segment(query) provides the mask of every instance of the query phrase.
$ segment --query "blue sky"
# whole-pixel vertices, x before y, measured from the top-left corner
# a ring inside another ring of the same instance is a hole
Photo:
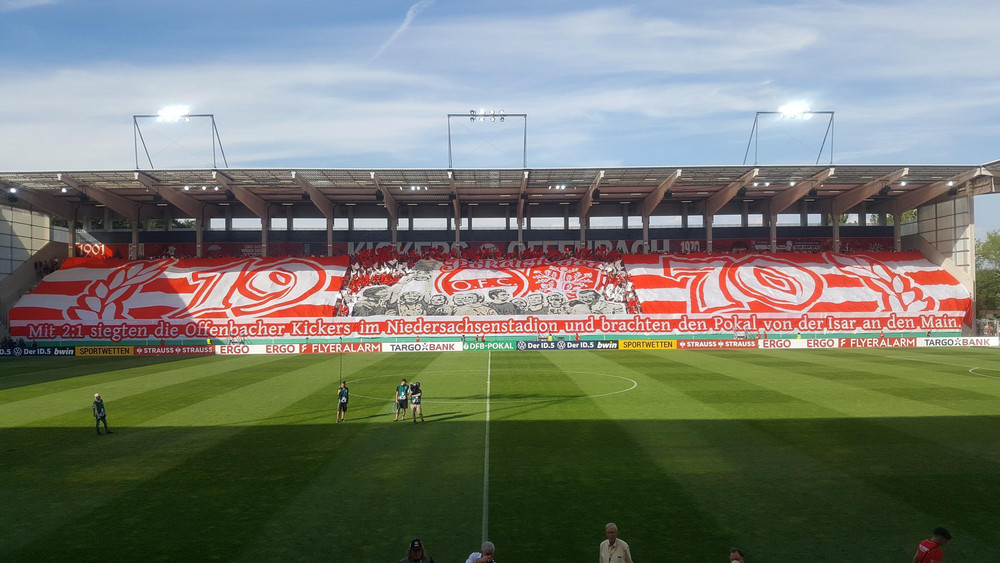
[[[153,113],[167,104],[187,104],[193,113],[214,113],[230,167],[446,167],[450,124],[455,167],[520,167],[525,136],[528,167],[742,164],[755,114],[801,99],[817,110],[835,111],[834,164],[980,164],[1000,158],[1000,37],[986,22],[1000,21],[1000,3],[989,1],[634,2],[421,0],[357,2],[285,1],[0,0],[0,170],[63,170],[134,167],[132,115]],[[827,123],[818,117],[808,124],[762,118],[757,147],[761,164],[829,162],[829,151],[818,155]],[[210,134],[146,124],[143,132],[158,167],[203,167]],[[472,108],[495,108],[529,115],[498,126],[445,117]],[[1000,229],[1000,195],[977,198],[977,234]]]

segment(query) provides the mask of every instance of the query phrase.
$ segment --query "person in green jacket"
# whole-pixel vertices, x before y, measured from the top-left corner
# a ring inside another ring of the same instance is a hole
[[[109,430],[106,418],[106,414],[104,402],[99,393],[95,393],[93,405],[93,415],[95,419],[96,430],[98,435],[101,435],[100,426],[102,422],[103,422],[106,433],[109,434],[113,433]]]

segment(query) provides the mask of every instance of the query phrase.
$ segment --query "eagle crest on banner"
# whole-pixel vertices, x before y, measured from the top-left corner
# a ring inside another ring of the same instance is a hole
[[[590,289],[599,287],[599,275],[593,270],[585,271],[578,267],[558,268],[547,267],[543,268],[534,268],[529,275],[533,287],[546,293],[553,292],[562,293],[569,299],[576,298],[578,292],[583,289]]]

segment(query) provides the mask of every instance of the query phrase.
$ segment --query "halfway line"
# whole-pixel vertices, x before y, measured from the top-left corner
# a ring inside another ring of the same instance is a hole
[[[482,542],[488,541],[488,508],[489,474],[490,414],[490,387],[491,365],[491,352],[488,351],[486,402],[486,421],[485,440],[484,463],[483,500],[482,527]]]

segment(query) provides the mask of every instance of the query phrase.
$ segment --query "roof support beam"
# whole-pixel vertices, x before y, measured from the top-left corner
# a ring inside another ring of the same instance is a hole
[[[32,190],[22,188],[17,191],[16,197],[45,212],[62,218],[68,221],[75,221],[76,213],[78,205],[69,201]]]
[[[152,191],[159,195],[168,202],[195,219],[196,239],[196,257],[200,258],[204,256],[203,248],[206,217],[206,211],[210,206],[189,195],[156,182],[152,177],[140,172],[135,172],[135,179]]]
[[[386,189],[382,187],[376,174],[373,170],[370,174],[370,176],[376,186],[377,191],[382,194],[382,202],[387,212],[389,219],[393,245],[397,244],[398,210],[397,204],[391,193]]]
[[[584,194],[580,204],[580,208],[579,212],[581,224],[584,223],[592,205],[594,200],[593,193],[600,188],[599,187],[605,175],[605,170],[600,170]]]
[[[517,199],[517,217],[518,249],[519,256],[523,245],[523,223],[525,207],[527,200],[527,187],[529,179],[530,171],[524,170],[522,180]]]
[[[770,205],[769,214],[773,217],[775,217],[790,206],[804,197],[813,189],[833,175],[836,169],[832,168],[828,168],[806,180],[802,181],[770,198]]]
[[[449,198],[451,203],[455,227],[455,243],[460,243],[461,221],[461,210],[460,201],[458,195],[457,187],[455,183],[453,171],[449,170],[447,173],[449,184]]]
[[[655,209],[662,201],[666,194],[679,179],[682,174],[682,169],[677,169],[662,182],[649,194],[642,200],[642,214],[644,218],[648,218]]]
[[[977,167],[949,178],[912,191],[892,200],[891,207],[893,215],[900,214],[906,211],[917,208],[930,201],[945,194],[950,190],[959,188],[964,184],[976,178],[983,176],[993,176],[983,167]]]
[[[62,173],[58,173],[57,179],[72,188],[98,201],[130,221],[134,225],[138,225],[140,218],[140,204],[122,196],[113,193],[108,190],[88,185],[74,178],[68,174]]]
[[[831,215],[836,218],[848,210],[880,192],[884,188],[906,176],[909,172],[909,168],[902,168],[880,178],[876,179],[838,195],[832,199]],[[837,224],[836,219],[833,224]]]
[[[230,178],[218,171],[212,171],[213,182],[217,184],[222,188],[229,191],[245,206],[258,217],[262,220],[262,226],[264,231],[268,230],[270,215],[270,204],[265,200],[244,187],[233,183]]]
[[[333,201],[301,175],[292,170],[291,174],[294,181],[309,197],[312,202],[328,220],[333,220],[335,205]]]
[[[586,241],[586,231],[589,224],[588,216],[594,201],[594,194],[598,189],[605,175],[605,170],[600,170],[597,174],[584,194],[579,206],[580,238],[581,247]]]
[[[759,173],[759,168],[753,168],[744,174],[738,179],[717,192],[708,198],[705,203],[704,214],[706,218],[706,224],[710,223],[708,218],[713,216],[738,194],[740,189],[746,187]]]
[[[191,217],[197,220],[204,217],[204,213],[206,205],[193,197],[177,190],[164,186],[149,176],[141,172],[135,172],[135,179],[141,184],[158,195],[162,196],[164,200],[173,205]]]
[[[334,202],[306,179],[293,170],[291,173],[293,179],[296,183],[309,197],[312,202],[320,211],[326,219],[327,251],[327,256],[333,256],[333,235],[335,204]]]

